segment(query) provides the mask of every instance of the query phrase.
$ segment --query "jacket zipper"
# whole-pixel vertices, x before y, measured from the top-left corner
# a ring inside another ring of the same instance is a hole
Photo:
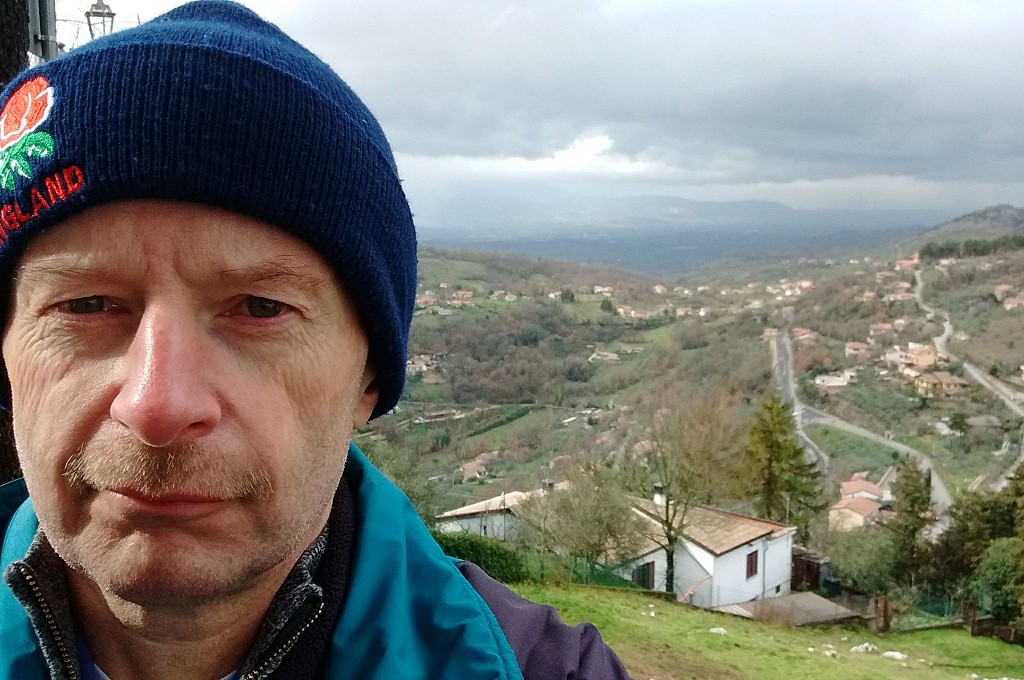
[[[324,607],[324,602],[321,601],[316,611],[283,643],[276,648],[273,652],[266,656],[264,661],[258,666],[241,677],[241,680],[261,680],[266,677],[266,670],[270,665],[279,663],[280,659],[292,649],[302,634],[315,622],[322,612]]]
[[[42,612],[48,629],[55,643],[59,650],[64,669],[69,680],[79,680],[79,675],[72,657],[58,629],[51,609],[45,598],[31,569],[25,565],[19,565],[19,570],[22,576],[31,589]]]

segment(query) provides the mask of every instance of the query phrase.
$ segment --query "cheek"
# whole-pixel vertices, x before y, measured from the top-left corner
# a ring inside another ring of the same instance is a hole
[[[294,417],[306,428],[316,430],[341,428],[340,432],[346,443],[351,432],[353,406],[362,394],[361,380],[365,364],[365,350],[359,347],[343,348],[327,343],[321,343],[304,352],[293,354],[287,362],[283,362],[278,373],[284,393],[293,410]]]
[[[71,354],[60,340],[48,335],[44,323],[27,325],[12,324],[3,339],[3,355],[11,386],[14,432],[20,460],[29,484],[40,483],[60,470],[64,459],[85,442],[98,425],[96,413],[103,411],[103,395],[106,391],[104,376],[112,373],[107,361],[74,361]]]

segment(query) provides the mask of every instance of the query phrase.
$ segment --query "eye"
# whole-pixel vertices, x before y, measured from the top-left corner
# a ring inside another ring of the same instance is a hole
[[[271,318],[279,315],[285,311],[286,305],[279,301],[262,297],[251,296],[242,301],[242,310],[249,315],[255,318]]]
[[[61,303],[61,310],[73,314],[90,314],[113,311],[119,307],[106,296],[88,296],[74,299]]]

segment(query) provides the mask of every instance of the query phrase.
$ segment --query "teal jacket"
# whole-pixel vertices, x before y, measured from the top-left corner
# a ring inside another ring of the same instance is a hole
[[[512,649],[489,606],[434,541],[403,493],[370,464],[355,445],[351,446],[345,475],[353,475],[358,519],[357,544],[348,595],[328,651],[328,678],[342,680],[409,680],[422,678],[460,680],[523,680]],[[0,680],[45,680],[49,677],[26,611],[7,586],[0,580]],[[0,486],[0,572],[24,556],[37,530],[37,521],[23,479]]]

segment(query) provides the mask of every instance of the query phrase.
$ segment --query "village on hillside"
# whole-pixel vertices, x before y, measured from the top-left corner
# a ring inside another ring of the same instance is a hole
[[[904,260],[865,256],[843,260],[800,258],[790,268],[797,275],[768,282],[620,282],[596,277],[581,283],[579,271],[561,282],[554,276],[528,284],[505,280],[499,289],[479,278],[421,281],[414,324],[425,324],[424,345],[411,342],[408,397],[382,428],[361,435],[386,440],[388,427],[422,432],[423,453],[433,459],[428,482],[451,490],[436,516],[438,531],[471,533],[514,543],[524,521],[519,504],[555,491],[581,464],[643,460],[651,447],[647,411],[655,401],[630,389],[652,364],[666,361],[668,343],[678,342],[685,351],[707,351],[718,338],[747,344],[740,365],[759,363],[771,378],[748,378],[763,389],[779,389],[790,404],[796,430],[819,468],[826,506],[820,522],[832,535],[851,534],[895,521],[898,495],[893,487],[902,459],[921,467],[935,492],[924,516],[931,541],[947,528],[951,494],[1002,487],[1020,453],[1021,412],[1006,405],[1024,397],[1021,369],[977,379],[969,362],[972,330],[942,308],[948,299],[929,290],[965,264],[956,257],[924,262],[918,254]],[[825,598],[845,589],[828,556],[798,543],[794,525],[757,517],[749,505],[734,502],[720,507],[701,505],[688,513],[687,526],[675,552],[673,592],[680,601],[748,616],[778,616],[778,612],[749,604],[776,599],[798,621],[832,621],[865,615],[863,602],[849,608]],[[460,366],[465,359],[458,334],[476,323],[503,323],[515,336],[505,352],[505,364],[516,363],[524,350],[561,342],[570,390],[554,397],[482,403],[480,395],[510,393],[507,387],[531,372],[526,364],[510,383],[465,391],[478,399],[458,399]],[[648,540],[631,558],[606,563],[623,580],[653,590],[666,589],[666,548]],[[1023,275],[1016,286],[1002,280],[987,289],[992,315],[1024,313],[1015,299],[1024,289]],[[632,513],[643,520],[672,499],[633,497]],[[969,265],[995,278],[1014,269],[1004,258],[989,258]],[[788,393],[775,365],[785,351],[791,385]],[[543,314],[557,314],[562,326],[543,320]]]
[[[1020,455],[1021,412],[1007,406],[1024,395],[1023,371],[985,372],[991,384],[975,378],[970,360],[975,327],[960,327],[941,284],[963,266],[990,275],[990,316],[1024,314],[1016,294],[1024,292],[1024,276],[1014,280],[1012,258],[923,260],[916,254],[904,260],[865,256],[843,260],[803,258],[792,263],[793,277],[764,282],[648,282],[583,279],[578,268],[560,282],[556,274],[518,283],[506,277],[499,288],[479,277],[421,282],[407,373],[411,382],[407,401],[387,419],[391,426],[423,431],[423,453],[433,459],[428,481],[452,491],[436,515],[437,529],[517,542],[524,521],[519,505],[555,492],[581,466],[643,460],[651,445],[645,411],[653,400],[630,396],[628,373],[643,375],[651,363],[663,362],[670,341],[705,352],[720,338],[750,347],[736,364],[758,363],[771,377],[761,388],[778,389],[791,404],[796,429],[819,466],[825,507],[819,523],[834,536],[887,526],[897,515],[896,477],[902,460],[912,460],[926,472],[926,482],[938,487],[924,517],[932,541],[945,530],[952,495],[998,487]],[[753,603],[775,598],[799,621],[839,621],[864,614],[862,609],[812,600],[845,589],[829,557],[800,544],[794,524],[758,517],[751,506],[733,501],[723,506],[699,505],[689,511],[683,538],[675,548],[672,590],[680,601],[755,616]],[[511,403],[462,401],[452,397],[466,349],[450,341],[453,331],[501,319],[514,334],[505,365],[525,349],[561,342],[568,389],[553,399],[525,399]],[[651,590],[667,589],[667,550],[654,539],[642,540],[632,556],[602,560],[619,579]],[[631,513],[641,520],[672,499],[633,496]],[[793,387],[787,392],[775,366],[784,350]],[[528,316],[538,309],[556,311],[562,327]],[[417,346],[416,324],[425,324],[424,343]],[[742,327],[742,338],[725,335]],[[442,351],[423,351],[434,343]]]

